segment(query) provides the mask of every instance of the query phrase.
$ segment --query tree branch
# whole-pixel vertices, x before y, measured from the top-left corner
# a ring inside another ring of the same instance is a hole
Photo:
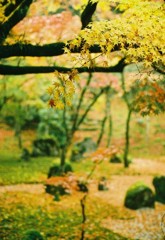
[[[79,116],[79,112],[84,98],[84,96],[88,88],[92,78],[92,74],[90,72],[86,83],[86,84],[81,92],[78,104],[76,110],[76,115],[75,113],[72,129],[72,133],[74,133],[77,129],[76,130],[77,121]]]
[[[156,71],[161,74],[165,75],[165,66],[163,66],[163,64],[158,65],[154,64],[152,64],[152,66],[154,69]]]
[[[0,74],[5,75],[13,75],[32,74],[48,73],[52,73],[56,70],[63,73],[68,73],[66,72],[71,71],[72,68],[63,67],[55,66],[16,66],[2,65],[1,63],[0,68]],[[122,72],[124,68],[126,65],[124,62],[123,58],[116,66],[108,67],[92,67],[94,68],[83,67],[75,68],[79,73],[88,72],[90,73],[95,72]]]
[[[4,39],[5,40],[9,33],[12,28],[25,17],[30,6],[33,1],[34,0],[23,0],[17,8],[13,10],[7,19],[2,25],[1,23],[0,30],[0,43],[3,43]],[[9,12],[6,13],[9,14]]]
[[[86,28],[89,23],[92,22],[92,17],[96,9],[97,5],[98,2],[92,3],[91,0],[89,0],[88,3],[85,8],[83,12],[82,13],[81,17],[82,29]]]
[[[104,88],[101,88],[100,92],[96,95],[95,96],[93,100],[89,105],[79,120],[77,124],[77,128],[81,125],[79,124],[83,124],[82,123],[90,110],[91,110],[92,107],[100,96],[101,96],[104,91]]]
[[[65,53],[64,48],[68,46],[68,43],[60,42],[56,42],[58,43],[46,44],[41,46],[39,45],[26,44],[18,43],[11,45],[0,45],[0,57],[1,59],[13,57],[50,57],[62,55]],[[89,52],[92,53],[102,53],[101,49],[99,45],[94,45],[89,48]],[[162,64],[160,68],[158,65],[153,64],[152,66],[156,71],[160,73],[165,74],[164,67]],[[71,49],[71,53],[80,53],[82,48],[83,47],[81,47],[77,48]],[[120,49],[120,45],[115,45],[113,49],[112,48],[112,52],[121,50]],[[47,69],[45,73],[50,72],[54,71],[53,70],[49,70]],[[38,70],[33,70],[35,71],[31,73],[38,73],[39,68]],[[9,71],[9,75],[11,75],[10,72],[10,68]],[[107,71],[103,71],[105,72],[109,72],[108,69]],[[3,69],[6,69],[5,65]],[[44,69],[41,73],[44,73]],[[2,70],[2,65],[0,65],[1,66],[1,70]],[[25,73],[27,72],[23,73],[21,74],[27,74]]]
[[[39,45],[25,44],[18,43],[11,45],[1,45],[0,48],[0,58],[7,58],[15,56],[20,56],[27,57],[25,56],[37,57],[41,57],[56,56],[63,55],[64,53],[64,48],[68,46],[68,44],[63,42],[56,42],[58,43],[47,44],[40,46]],[[100,53],[101,51],[101,47],[100,49],[99,45],[94,45],[88,50],[92,53]],[[73,53],[80,53],[81,49],[81,47],[79,48],[75,48],[70,51]],[[112,50],[118,50],[118,48],[117,47]]]
[[[6,17],[10,15],[11,13],[15,11],[18,6],[20,5],[23,0],[15,0],[15,2],[10,2],[12,1],[5,3],[5,0],[4,1],[3,7],[4,5],[5,7],[5,15]]]

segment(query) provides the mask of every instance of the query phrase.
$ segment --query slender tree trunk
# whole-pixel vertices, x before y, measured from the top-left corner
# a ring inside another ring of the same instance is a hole
[[[21,133],[19,133],[18,136],[18,144],[20,149],[22,149],[22,140]]]
[[[113,126],[111,113],[110,112],[108,119],[108,124],[109,122],[108,129],[108,134],[107,143],[107,147],[109,147],[111,142],[112,134],[112,126]]]
[[[111,146],[110,145],[111,140],[112,136],[112,122],[111,109],[110,96],[111,98],[110,88],[107,89],[106,98],[106,110],[108,125],[108,130],[107,143],[107,147]]]
[[[97,142],[97,146],[99,146],[101,142],[102,138],[104,134],[105,126],[107,118],[107,116],[104,116],[103,120],[102,120],[100,132]]]
[[[15,136],[17,137],[18,141],[18,146],[21,150],[23,146],[22,141],[21,132],[21,128],[18,123],[17,125],[16,123],[15,128]]]
[[[86,215],[86,204],[87,192],[80,201],[82,213],[82,224],[81,235],[80,240],[84,240],[85,238],[85,234],[86,226],[85,226],[87,218]]]
[[[124,155],[123,159],[124,157],[124,166],[125,168],[129,167],[128,153],[129,153],[130,137],[130,123],[132,111],[133,110],[129,109],[128,112],[126,123],[125,139],[125,144]]]
[[[92,79],[92,75],[90,72],[86,83],[86,84],[81,92],[80,99],[79,97],[78,105],[77,105],[75,114],[72,127],[72,134],[74,134],[74,133],[77,129],[77,124],[79,116],[79,113],[84,99],[84,95],[85,95],[88,89],[89,84],[90,85]]]
[[[60,160],[60,165],[62,173],[64,173],[64,168],[66,160],[66,147],[64,147],[61,149]]]

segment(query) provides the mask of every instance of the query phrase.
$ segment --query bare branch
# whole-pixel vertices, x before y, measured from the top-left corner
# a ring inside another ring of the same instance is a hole
[[[91,0],[89,0],[88,3],[85,8],[83,12],[82,11],[81,19],[82,25],[82,29],[86,28],[89,23],[92,22],[92,17],[96,9],[97,5],[98,2],[92,3]]]
[[[3,43],[4,39],[5,40],[9,33],[12,28],[25,17],[29,8],[29,7],[33,1],[34,0],[23,0],[17,8],[12,8],[13,11],[11,13],[7,19],[4,23],[0,25],[0,43]],[[8,15],[9,13],[10,12],[5,13]]]

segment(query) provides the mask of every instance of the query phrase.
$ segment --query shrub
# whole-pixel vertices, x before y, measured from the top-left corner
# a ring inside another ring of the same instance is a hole
[[[21,159],[24,161],[29,161],[30,159],[30,153],[28,149],[24,148],[22,151],[21,155]]]
[[[59,176],[63,175],[64,172],[65,174],[69,172],[73,172],[72,166],[69,164],[65,164],[62,170],[61,166],[57,165],[52,166],[49,170],[48,174],[48,178],[52,177],[53,176]]]
[[[42,156],[54,156],[58,155],[57,148],[56,149],[56,144],[53,138],[49,138],[43,139],[42,138],[34,140],[33,144],[33,148],[32,155],[33,157]]]
[[[40,233],[39,231],[32,229],[33,230],[29,230],[26,232],[25,233],[24,238],[23,236],[22,240],[44,240],[44,239]]]
[[[72,192],[72,190],[76,190],[78,189],[77,178],[75,176],[71,175],[66,175],[68,176],[55,176],[47,179],[46,182],[45,187],[46,192],[50,194],[55,196],[57,199],[59,195],[71,194]]]
[[[123,161],[116,155],[114,155],[110,158],[110,162],[113,163],[121,163]]]

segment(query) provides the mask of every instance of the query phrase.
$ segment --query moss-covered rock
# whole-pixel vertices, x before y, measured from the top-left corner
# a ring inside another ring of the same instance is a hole
[[[154,208],[155,203],[155,199],[154,195],[152,191],[149,187],[142,183],[137,183],[135,184],[129,188],[126,194],[124,205],[128,208],[136,210],[137,209],[147,207]]]
[[[156,201],[163,203],[165,203],[165,176],[156,176],[158,177],[154,177],[153,182],[153,184],[155,188],[156,195],[155,197]]]

